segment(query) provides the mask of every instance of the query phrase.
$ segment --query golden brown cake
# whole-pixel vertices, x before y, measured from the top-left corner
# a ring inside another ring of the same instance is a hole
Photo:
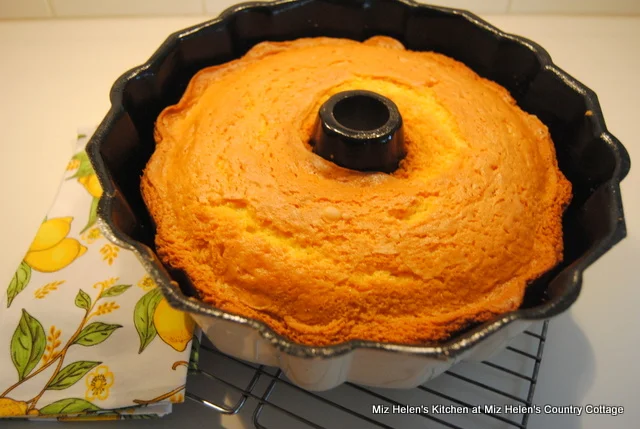
[[[571,186],[559,170],[548,129],[535,117],[522,111],[504,88],[480,77],[460,62],[436,53],[407,51],[397,40],[377,36],[364,43],[341,39],[319,38],[256,45],[244,58],[202,70],[194,77],[179,103],[164,110],[156,122],[156,147],[142,178],[142,194],[157,226],[156,247],[164,264],[185,271],[205,302],[223,310],[263,321],[278,333],[301,344],[321,346],[357,339],[413,344],[444,339],[469,323],[483,321],[521,306],[526,285],[557,264],[562,257],[561,215],[571,196]],[[319,108],[332,94],[351,89],[370,90],[394,100],[403,118],[407,156],[393,174],[365,173],[341,168],[313,153],[310,141]]]

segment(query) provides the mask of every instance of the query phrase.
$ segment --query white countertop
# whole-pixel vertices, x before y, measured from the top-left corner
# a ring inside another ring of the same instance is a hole
[[[0,128],[2,132],[0,164],[0,199],[4,208],[0,213],[0,236],[4,244],[0,251],[0,281],[9,281],[55,195],[62,174],[70,156],[77,127],[96,125],[108,110],[109,87],[121,73],[145,61],[169,33],[205,20],[202,16],[146,19],[127,18],[94,20],[0,21]],[[640,173],[633,167],[622,188],[629,236],[585,273],[582,295],[570,311],[551,322],[534,403],[569,405],[604,404],[625,406],[625,413],[619,417],[533,415],[528,428],[627,428],[640,417],[637,405],[640,368],[636,360],[640,353],[640,319],[637,308],[640,298],[638,266],[640,258]],[[486,16],[487,20],[506,31],[526,36],[545,47],[558,65],[593,89],[599,96],[610,131],[624,143],[634,162],[640,162],[640,141],[637,130],[640,117],[640,54],[640,18],[610,18],[521,16]],[[207,427],[241,428],[230,416],[214,420]],[[154,428],[176,425],[176,419],[154,422]],[[175,411],[184,415],[184,427],[190,426],[188,407]],[[16,421],[2,426],[14,428],[32,425]]]

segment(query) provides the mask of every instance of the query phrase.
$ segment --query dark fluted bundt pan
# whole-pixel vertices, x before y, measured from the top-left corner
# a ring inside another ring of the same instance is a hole
[[[583,271],[626,235],[619,185],[630,169],[630,158],[621,143],[607,131],[596,94],[553,64],[547,52],[532,41],[502,32],[469,12],[423,5],[407,0],[287,0],[272,2],[245,3],[228,9],[217,19],[174,33],[144,65],[132,69],[117,80],[111,92],[112,107],[88,144],[88,152],[104,191],[98,208],[100,225],[107,238],[134,251],[174,307],[191,313],[214,344],[223,352],[254,362],[281,367],[289,378],[306,389],[325,390],[348,380],[367,385],[403,388],[414,387],[441,373],[461,359],[481,360],[503,347],[512,338],[525,330],[533,321],[547,319],[568,309],[580,294]],[[388,35],[401,41],[408,49],[440,52],[461,61],[481,75],[506,87],[524,110],[536,115],[548,126],[555,144],[560,168],[573,185],[574,197],[564,216],[564,262],[530,285],[522,307],[479,326],[470,326],[444,343],[413,346],[363,341],[354,341],[329,347],[310,347],[296,344],[280,336],[261,322],[224,312],[198,301],[195,290],[181,272],[168,272],[154,252],[154,228],[140,194],[140,176],[154,149],[154,121],[164,107],[177,103],[193,75],[202,68],[239,58],[258,42],[324,36],[364,40],[375,35]]]

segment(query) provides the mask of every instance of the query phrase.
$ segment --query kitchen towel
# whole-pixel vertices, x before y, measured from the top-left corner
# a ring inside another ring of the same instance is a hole
[[[164,415],[171,411],[172,403],[183,402],[186,378],[194,335],[194,323],[188,315],[171,308],[133,253],[108,241],[96,226],[96,209],[102,190],[84,150],[91,131],[79,134],[76,149],[55,200],[22,261],[0,297],[0,417],[54,418],[60,420],[138,418]]]

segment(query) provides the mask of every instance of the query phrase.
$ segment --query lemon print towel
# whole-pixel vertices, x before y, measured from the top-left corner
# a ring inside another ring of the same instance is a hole
[[[7,283],[0,298],[0,418],[24,417],[35,419],[82,420],[102,420],[147,418],[170,413],[172,404],[184,400],[185,383],[194,337],[194,323],[188,315],[172,308],[133,254],[106,240],[96,225],[98,203],[102,190],[84,150],[87,138],[85,133],[79,136],[77,152],[70,161],[56,200],[41,224],[14,275]]]

